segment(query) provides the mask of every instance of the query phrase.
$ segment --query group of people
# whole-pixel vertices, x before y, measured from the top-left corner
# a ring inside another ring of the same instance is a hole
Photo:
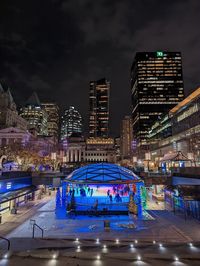
[[[117,193],[114,195],[115,197],[114,198],[115,202],[122,202],[122,198],[119,193]],[[113,201],[113,195],[111,193],[109,189],[107,191],[107,198],[108,196],[111,204]]]
[[[84,186],[84,187],[82,186],[78,187],[78,186],[74,188],[70,188],[68,192],[70,196],[83,196],[81,197],[91,196],[92,198],[94,191],[94,189],[89,187],[90,186]]]
[[[108,191],[107,189],[107,196],[109,199],[112,204],[113,201],[118,202],[122,202],[123,195],[124,196],[128,196],[130,192],[130,188],[129,185],[126,185],[122,184],[120,185],[114,185],[113,187],[109,187]],[[98,185],[96,186],[96,190],[94,186],[80,185],[79,185],[72,187],[68,187],[68,195],[71,196],[91,197],[93,196],[95,191],[101,193],[102,193]],[[104,195],[106,196],[105,194]]]
[[[110,202],[113,202],[113,197],[115,202],[122,202],[122,197],[124,196],[128,196],[130,191],[130,189],[128,185],[116,185],[118,186],[113,186],[112,191],[112,193],[110,189],[107,190],[107,197],[109,197]]]

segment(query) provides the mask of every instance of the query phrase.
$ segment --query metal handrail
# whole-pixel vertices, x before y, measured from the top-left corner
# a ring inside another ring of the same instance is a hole
[[[4,237],[0,236],[0,239],[5,240],[7,243],[8,244],[7,249],[9,252],[10,248],[10,240]]]
[[[44,230],[38,225],[35,223],[34,222],[33,227],[32,238],[35,238],[35,226],[39,229],[41,230],[42,234],[42,239],[44,235]]]

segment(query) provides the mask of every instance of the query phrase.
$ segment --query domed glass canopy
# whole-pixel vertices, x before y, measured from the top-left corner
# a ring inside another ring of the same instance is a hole
[[[115,164],[105,163],[98,163],[96,164],[90,164],[86,166],[80,168],[74,171],[67,177],[67,181],[72,182],[70,183],[99,184],[126,184],[131,183],[142,182],[140,178],[130,170]]]

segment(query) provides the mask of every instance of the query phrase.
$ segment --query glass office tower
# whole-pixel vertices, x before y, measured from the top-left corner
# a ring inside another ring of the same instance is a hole
[[[170,109],[183,100],[184,96],[182,68],[181,52],[166,52],[158,51],[156,52],[137,52],[131,70],[131,80],[132,102],[133,135],[133,137],[136,141],[138,146],[147,147],[148,141],[148,133],[151,127],[160,116],[168,112]]]
[[[105,137],[107,138],[109,134],[109,104],[110,86],[110,82],[108,81],[105,78],[97,81],[91,81],[90,84],[89,106],[89,137],[95,137],[93,138],[100,137]]]
[[[82,118],[79,112],[72,106],[70,106],[69,109],[65,110],[64,114],[62,117],[61,134],[61,140],[63,140],[67,138],[68,137],[72,136],[74,134],[81,135],[82,133]]]
[[[52,102],[44,102],[46,103],[42,103],[42,106],[44,110],[45,110],[48,115],[47,121],[48,135],[48,136],[52,136],[56,139],[54,140],[58,140],[59,132],[59,108],[57,104]]]
[[[34,92],[29,98],[26,103],[20,110],[20,116],[26,120],[28,125],[28,130],[32,133],[39,135],[46,136],[48,135],[48,128],[47,123],[48,115],[42,106],[36,92]]]

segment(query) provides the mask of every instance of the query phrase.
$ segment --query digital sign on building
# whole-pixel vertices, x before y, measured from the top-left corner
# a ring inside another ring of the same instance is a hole
[[[17,178],[1,180],[0,183],[0,194],[5,193],[11,191],[19,190],[20,189],[31,186],[32,185],[32,181],[31,178],[27,177],[28,178]]]

